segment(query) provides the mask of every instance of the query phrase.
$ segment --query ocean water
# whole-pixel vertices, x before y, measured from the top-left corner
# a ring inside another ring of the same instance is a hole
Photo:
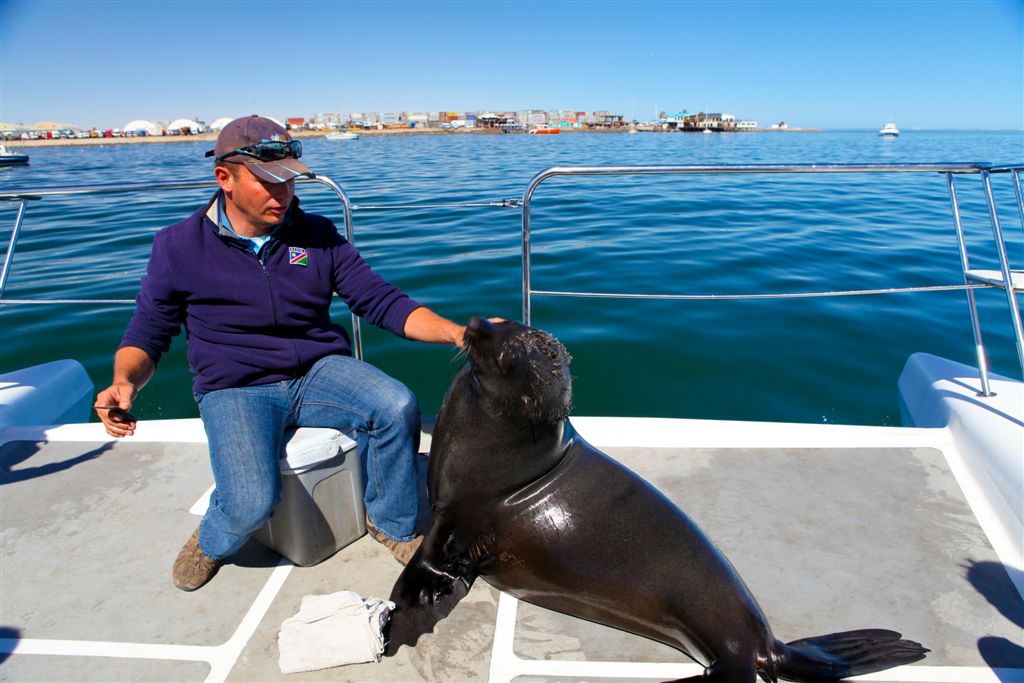
[[[945,178],[938,174],[555,177],[536,192],[532,214],[533,288],[547,290],[672,294],[766,294],[960,284],[960,266]],[[701,301],[575,299],[534,296],[532,322],[561,338],[573,356],[575,414],[898,425],[897,378],[908,356],[920,350],[974,365],[973,341],[964,291],[809,299]],[[513,208],[460,206],[519,197],[534,174],[552,165],[980,161],[1015,164],[1024,161],[1024,132],[905,131],[897,140],[879,139],[874,131],[726,134],[591,134],[364,138],[353,142],[303,141],[307,165],[341,183],[355,204],[355,243],[377,270],[441,314],[463,322],[473,315],[521,318],[520,210]],[[134,298],[155,231],[188,215],[209,196],[208,190],[157,194],[54,198],[30,203],[6,298]],[[99,390],[109,383],[111,357],[131,313],[131,305],[0,306],[0,371],[67,357],[82,361]],[[79,184],[207,179],[211,174],[205,143],[31,149],[30,167],[0,169],[3,191]],[[435,413],[459,361],[449,348],[412,343],[364,325],[365,357],[413,388],[425,413]],[[133,410],[143,418],[195,417],[183,335],[178,338]],[[990,366],[997,373],[1020,378],[1005,296],[1000,290],[977,291]],[[964,177],[957,182],[973,267],[996,268],[989,221],[978,178]],[[994,177],[994,189],[1012,263],[1024,264],[1024,235],[1008,175]],[[332,192],[318,186],[301,186],[303,207],[341,221],[342,212]],[[6,245],[15,216],[11,204],[0,205],[0,237]],[[347,325],[346,307],[338,301],[334,317]]]

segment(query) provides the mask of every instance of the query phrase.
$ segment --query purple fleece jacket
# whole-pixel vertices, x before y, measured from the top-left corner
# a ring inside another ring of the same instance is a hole
[[[222,232],[207,216],[208,204],[186,219],[157,233],[135,311],[119,346],[140,347],[157,363],[184,322],[188,343],[188,357],[197,395],[223,388],[258,385],[303,375],[318,360],[330,354],[351,354],[348,332],[330,320],[329,307],[336,291],[354,313],[402,337],[406,317],[420,305],[373,271],[352,244],[346,241],[328,218],[300,211],[296,198],[283,223],[257,254],[243,241]]]

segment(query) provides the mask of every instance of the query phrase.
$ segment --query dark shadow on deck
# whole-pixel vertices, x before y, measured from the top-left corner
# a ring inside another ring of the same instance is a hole
[[[77,456],[63,461],[32,467],[12,469],[17,465],[25,462],[40,451],[47,442],[25,441],[15,441],[4,445],[0,452],[0,485],[12,484],[63,471],[82,463],[96,458],[112,448],[113,442],[108,442]]]
[[[966,566],[966,577],[973,587],[1004,617],[1013,624],[1024,630],[1024,601],[1018,593],[1010,576],[1022,572],[997,562],[974,562]],[[1020,642],[1016,643],[1002,637],[984,636],[979,639],[977,644],[979,653],[987,664],[993,668],[1024,668],[1024,647]]]
[[[22,632],[16,628],[5,626],[0,626],[0,664],[7,660],[17,646],[21,639]]]
[[[266,547],[257,541],[250,540],[233,556],[227,562],[241,567],[254,568],[271,568],[275,567],[280,563],[281,557],[278,553]]]

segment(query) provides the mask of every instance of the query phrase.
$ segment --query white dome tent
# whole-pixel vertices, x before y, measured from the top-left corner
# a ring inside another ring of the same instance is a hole
[[[210,123],[209,129],[212,131],[218,132],[224,128],[228,123],[234,119],[230,117],[224,117],[216,119],[211,125]]]
[[[208,126],[209,131],[219,132],[225,126],[236,118],[243,118],[241,117],[223,117],[218,119]],[[262,117],[268,119],[281,126],[285,127],[284,123],[274,117],[268,116],[264,116]]]
[[[125,133],[143,134],[149,136],[160,136],[162,132],[162,128],[150,120],[132,120],[122,127],[122,131]]]
[[[169,123],[167,127],[168,131],[179,131],[186,128],[191,134],[198,134],[204,132],[204,127],[196,121],[184,118],[180,118]]]

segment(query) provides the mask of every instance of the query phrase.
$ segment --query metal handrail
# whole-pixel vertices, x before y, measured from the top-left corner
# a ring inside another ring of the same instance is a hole
[[[13,258],[19,237],[27,202],[40,200],[45,197],[80,195],[100,195],[178,190],[189,190],[214,188],[219,186],[215,180],[181,181],[154,183],[118,183],[97,185],[60,187],[27,191],[0,192],[0,201],[19,201],[18,212],[0,273],[0,304],[11,303],[68,303],[70,300],[3,300],[4,293],[13,263]],[[334,191],[341,202],[344,210],[344,227],[346,240],[354,244],[351,201],[343,188],[327,176],[320,175],[312,178],[300,178],[295,181],[301,184],[316,183],[327,187]],[[363,356],[360,320],[354,313],[350,313],[353,339],[353,354],[359,360]],[[126,300],[89,300],[89,303],[108,303],[115,304],[126,303]]]
[[[550,178],[558,176],[629,175],[714,175],[737,174],[835,173],[906,172],[964,173],[975,174],[993,167],[987,162],[966,163],[914,163],[892,164],[742,164],[611,166],[556,166],[545,169],[535,175],[528,184],[522,198],[523,322],[530,325],[530,209],[533,195],[539,185]]]
[[[353,211],[372,210],[415,210],[445,208],[520,208],[521,200],[517,197],[494,201],[489,201],[433,204],[390,204],[368,205],[352,204]]]
[[[985,396],[991,395],[988,377],[988,363],[984,348],[976,302],[973,291],[967,291],[968,303],[971,324],[973,333],[981,385],[981,394]],[[952,174],[946,174],[947,187],[950,197],[964,284],[968,283],[969,279],[967,274],[970,268],[964,230],[963,230],[958,199]]]
[[[676,294],[630,293],[579,292],[552,290],[532,290],[532,293],[545,296],[606,299],[637,299],[691,301],[724,301],[729,300],[744,301],[766,299],[822,298],[890,294],[970,290],[985,288],[992,288],[992,284],[982,283],[961,284],[850,290],[838,290],[806,292],[747,294]]]
[[[966,290],[977,352],[982,395],[989,396],[988,368],[972,289],[996,285],[969,283],[967,254],[953,179],[953,175],[978,175],[982,180],[994,239],[1013,325],[1020,366],[1024,374],[1024,332],[1012,282],[1012,275],[991,189],[990,172],[1011,173],[1022,223],[1024,227],[1024,202],[1021,192],[1019,175],[1024,166],[1012,165],[995,167],[986,161],[961,163],[825,164],[737,164],[703,165],[595,166],[557,166],[544,169],[533,177],[524,191],[522,202],[522,315],[524,324],[531,325],[531,295],[540,295],[589,298],[695,299],[719,299],[791,298],[820,296],[841,296],[919,291]],[[963,285],[945,285],[932,287],[778,294],[736,295],[677,295],[635,294],[534,290],[531,284],[531,223],[530,210],[534,192],[544,181],[557,176],[631,175],[714,175],[743,174],[790,174],[795,173],[940,173],[946,177],[952,204],[964,278]]]
[[[1021,369],[1024,374],[1024,330],[1019,309],[1016,300],[1012,277],[1012,273],[1007,254],[992,190],[989,171],[982,171],[981,176],[994,241],[1000,266],[1012,324],[1014,330]]]
[[[543,170],[531,179],[521,199],[506,199],[496,202],[451,204],[391,205],[353,205],[344,190],[327,176],[297,179],[300,184],[319,183],[333,190],[343,204],[345,237],[354,244],[352,213],[357,210],[500,207],[522,209],[523,322],[531,323],[531,295],[603,298],[629,298],[691,300],[716,300],[823,297],[930,291],[965,290],[970,308],[983,395],[989,395],[988,373],[973,290],[997,285],[971,282],[968,277],[969,267],[953,177],[957,175],[976,175],[982,178],[995,242],[1014,329],[1021,368],[1024,373],[1024,335],[1012,283],[1012,275],[991,190],[990,173],[1010,173],[1023,226],[1024,208],[1020,180],[1021,165],[994,166],[985,162],[939,163],[862,164],[750,164],[615,166],[555,166]],[[532,290],[530,274],[531,200],[538,186],[551,177],[589,175],[649,175],[660,174],[693,175],[834,173],[923,173],[942,173],[947,179],[964,275],[964,284],[864,290],[733,295],[630,294]],[[52,196],[88,195],[214,188],[218,184],[213,180],[154,183],[116,184],[53,188],[27,191],[0,192],[0,201],[19,202],[18,211],[0,276],[0,304],[65,303],[134,303],[130,300],[100,299],[3,299],[27,203]],[[354,356],[362,359],[362,337],[359,317],[351,313]]]

